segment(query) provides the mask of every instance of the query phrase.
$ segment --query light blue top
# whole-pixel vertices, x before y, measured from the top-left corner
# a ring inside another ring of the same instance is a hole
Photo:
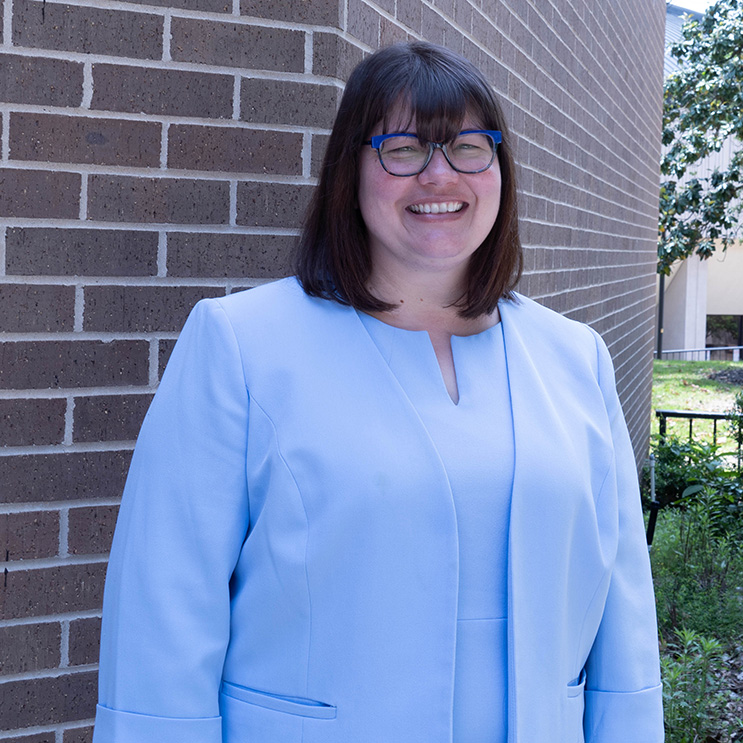
[[[457,664],[461,590],[458,517],[441,451],[356,312],[346,305],[307,296],[293,278],[198,303],[182,331],[138,439],[120,509],[108,570],[104,606],[95,743],[453,743],[452,711]],[[507,561],[508,743],[662,743],[663,727],[654,604],[634,456],[616,392],[609,351],[595,332],[519,296],[499,304],[513,424],[514,458]],[[456,341],[463,409],[470,395],[462,347],[480,338]]]
[[[513,425],[507,378],[503,333],[500,323],[479,334],[451,339],[459,396],[458,405],[453,402],[446,389],[432,345],[426,331],[410,331],[391,326],[360,312],[363,323],[420,417],[443,462],[452,491],[456,515],[459,546],[459,583],[453,717],[454,743],[506,743],[507,692],[507,532],[514,464]]]

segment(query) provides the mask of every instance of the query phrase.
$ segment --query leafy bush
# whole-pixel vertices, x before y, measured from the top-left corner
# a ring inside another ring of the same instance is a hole
[[[661,659],[663,683],[664,716],[666,731],[666,743],[693,743],[710,740],[718,741],[720,734],[731,732],[729,723],[723,716],[726,699],[718,669],[722,656],[722,645],[718,640],[702,636],[691,630],[681,630]]]
[[[684,630],[689,630],[727,643],[739,638],[743,624],[743,552],[740,547],[741,531],[740,525],[728,532],[720,524],[729,525],[729,519],[720,520],[715,494],[701,491],[693,494],[694,502],[688,503],[685,509],[666,509],[660,513],[651,554],[660,632],[666,643],[671,644],[675,635]]]

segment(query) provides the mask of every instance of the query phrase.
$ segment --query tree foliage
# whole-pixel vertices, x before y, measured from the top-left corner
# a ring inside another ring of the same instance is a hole
[[[658,271],[668,275],[672,263],[695,253],[707,259],[719,244],[724,250],[737,235],[740,216],[740,196],[743,191],[743,32],[743,0],[719,0],[707,10],[702,20],[688,19],[682,29],[682,39],[669,49],[681,67],[666,80],[664,92],[663,144],[658,256]],[[725,167],[706,172],[698,171],[699,162],[712,153],[718,152],[730,137],[734,138],[733,155]]]

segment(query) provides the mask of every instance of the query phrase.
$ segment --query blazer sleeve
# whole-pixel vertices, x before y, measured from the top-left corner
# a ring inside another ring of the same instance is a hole
[[[247,532],[249,517],[246,468],[248,398],[239,348],[231,325],[218,300],[203,300],[194,308],[181,333],[137,441],[117,523],[106,580],[101,644],[99,697],[93,743],[219,743],[222,739],[218,694],[230,629],[229,581]]]
[[[600,336],[594,332],[597,344],[599,382],[606,406],[614,445],[618,526],[617,551],[608,594],[600,627],[586,665],[584,731],[586,743],[662,743],[664,736],[656,612],[648,552],[645,537],[635,458],[616,389],[614,371],[609,352]]]

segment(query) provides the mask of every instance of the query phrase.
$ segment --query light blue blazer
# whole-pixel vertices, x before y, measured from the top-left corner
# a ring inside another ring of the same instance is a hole
[[[306,296],[293,278],[231,296],[199,302],[184,328],[137,442],[114,539],[105,593],[96,743],[451,743],[458,580],[457,530],[451,491],[440,459],[421,421],[352,308]],[[617,397],[609,354],[596,332],[522,298],[500,303],[515,431],[515,457],[508,557],[508,741],[516,743],[659,743],[663,735],[655,612],[633,454]]]

